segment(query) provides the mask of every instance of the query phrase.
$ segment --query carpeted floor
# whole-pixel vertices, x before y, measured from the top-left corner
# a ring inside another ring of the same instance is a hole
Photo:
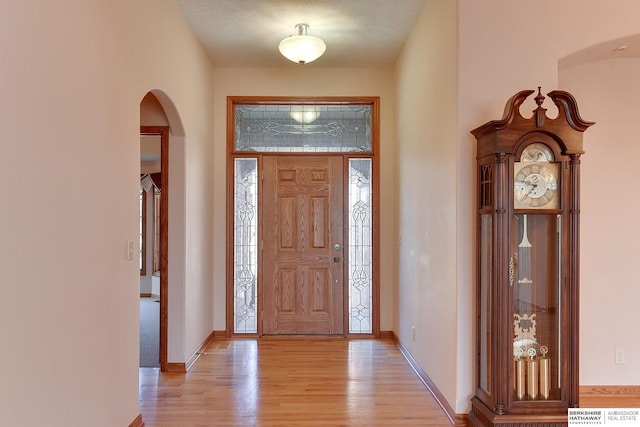
[[[140,298],[140,367],[159,367],[159,319],[160,305],[157,298]]]

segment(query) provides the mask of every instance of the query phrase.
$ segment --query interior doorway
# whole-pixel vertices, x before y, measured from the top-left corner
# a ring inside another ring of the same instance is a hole
[[[160,139],[160,162],[161,174],[158,186],[161,192],[155,202],[160,206],[155,210],[159,217],[156,223],[159,227],[158,257],[160,286],[158,298],[159,312],[159,351],[160,367],[162,371],[185,372],[186,368],[184,356],[185,314],[184,310],[185,288],[185,240],[185,175],[186,166],[185,159],[185,129],[175,105],[168,94],[159,89],[153,89],[144,96],[140,103],[140,135]]]

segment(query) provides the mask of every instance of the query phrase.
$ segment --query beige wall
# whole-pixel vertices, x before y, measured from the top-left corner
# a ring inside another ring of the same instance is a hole
[[[193,352],[212,327],[211,270],[207,261],[212,258],[211,199],[203,197],[212,182],[210,132],[212,70],[172,0],[102,1],[62,0],[54,3],[46,1],[3,3],[0,19],[0,51],[2,55],[0,121],[4,133],[0,145],[0,175],[2,202],[0,213],[0,335],[2,342],[0,365],[5,366],[0,393],[0,411],[3,425],[38,426],[126,426],[138,415],[139,277],[137,258],[127,261],[126,241],[138,239],[138,206],[140,101],[150,89],[163,89],[183,118],[185,159],[189,164],[184,179],[185,243],[189,248],[183,255],[189,268],[179,282],[189,292],[178,312],[193,311],[181,331],[180,355]]]
[[[438,387],[450,403],[455,401],[458,370],[455,355],[462,349],[462,357],[468,359],[468,343],[459,350],[457,342],[459,323],[456,307],[458,297],[456,236],[457,218],[456,195],[457,185],[456,103],[457,99],[456,2],[444,1],[429,1],[397,64],[395,77],[397,94],[396,108],[398,149],[396,171],[397,241],[397,296],[398,306],[394,329],[400,340]]]

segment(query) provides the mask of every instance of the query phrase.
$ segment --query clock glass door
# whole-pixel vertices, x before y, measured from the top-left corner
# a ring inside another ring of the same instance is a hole
[[[562,235],[561,231],[562,215],[554,214],[522,214],[514,214],[512,221],[512,233],[510,271],[509,282],[513,297],[513,379],[514,401],[544,401],[561,399],[562,376],[561,353],[563,349],[562,343],[564,339],[561,324],[563,301],[560,283],[562,265],[560,261]]]
[[[479,296],[478,300],[479,318],[479,373],[479,387],[490,395],[493,392],[490,381],[492,376],[491,367],[493,362],[492,358],[491,345],[494,339],[494,329],[490,315],[492,308],[492,297],[491,286],[494,279],[491,268],[493,245],[493,216],[489,213],[480,215],[481,231],[479,238],[480,243],[478,248],[479,258]]]

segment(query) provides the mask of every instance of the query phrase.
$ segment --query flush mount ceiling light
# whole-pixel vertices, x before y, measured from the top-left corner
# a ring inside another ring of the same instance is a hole
[[[303,65],[313,61],[320,57],[326,50],[326,46],[323,40],[317,37],[307,35],[309,26],[306,24],[297,24],[295,27],[297,31],[297,35],[290,36],[282,40],[279,45],[279,50],[283,56],[292,61]]]

